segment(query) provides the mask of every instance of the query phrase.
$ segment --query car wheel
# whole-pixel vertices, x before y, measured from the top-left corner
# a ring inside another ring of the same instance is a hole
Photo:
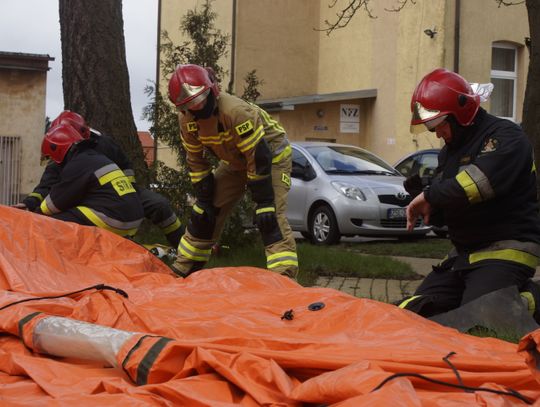
[[[332,210],[326,206],[320,206],[315,210],[310,219],[311,242],[317,245],[330,245],[339,242],[341,236],[339,230],[336,218]]]

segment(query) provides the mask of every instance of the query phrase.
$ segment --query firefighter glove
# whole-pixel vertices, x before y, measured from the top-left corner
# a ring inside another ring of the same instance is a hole
[[[195,237],[201,239],[211,239],[214,231],[216,219],[219,210],[212,205],[199,201],[197,201],[193,206],[192,213],[188,223],[188,231]]]
[[[420,194],[423,190],[422,180],[421,177],[417,174],[414,175],[406,178],[406,179],[403,183],[403,185],[406,191],[410,194],[413,199]]]
[[[265,246],[267,246],[279,241],[283,238],[280,230],[275,211],[275,206],[272,204],[263,205],[258,205],[255,211],[255,222],[262,236],[263,242]]]

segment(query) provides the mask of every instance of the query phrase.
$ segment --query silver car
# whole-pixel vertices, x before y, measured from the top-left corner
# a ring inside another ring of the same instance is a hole
[[[430,227],[423,225],[419,219],[413,232],[407,232],[405,210],[412,197],[403,188],[404,177],[392,167],[380,158],[365,150],[354,146],[319,142],[292,143],[293,152],[292,183],[288,198],[287,218],[293,230],[301,232],[303,236],[320,245],[337,243],[342,236],[422,237],[430,231]]]

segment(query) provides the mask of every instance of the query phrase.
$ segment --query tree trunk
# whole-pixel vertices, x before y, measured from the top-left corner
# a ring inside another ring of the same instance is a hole
[[[525,93],[523,113],[523,128],[528,135],[534,147],[535,161],[537,170],[540,170],[540,73],[540,2],[537,0],[526,0],[526,5],[528,13],[530,36],[531,41],[530,50],[530,58],[528,71],[527,84]],[[538,194],[540,198],[540,176],[537,176],[537,182]]]
[[[59,0],[59,9],[61,33],[63,89],[65,109],[73,110],[83,115],[91,127],[103,133],[114,137],[131,160],[136,173],[138,182],[144,185],[148,182],[148,173],[133,117],[131,105],[129,85],[129,76],[126,59],[121,0]]]

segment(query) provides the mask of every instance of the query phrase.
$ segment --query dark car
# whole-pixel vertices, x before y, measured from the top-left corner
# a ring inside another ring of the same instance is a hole
[[[418,174],[422,177],[427,176],[431,176],[434,172],[438,163],[438,156],[440,149],[425,149],[410,154],[400,159],[394,166],[403,176],[408,177]]]
[[[397,161],[394,166],[403,176],[408,177],[413,176],[417,174],[421,177],[429,177],[433,175],[438,164],[438,155],[441,149],[437,149],[428,149],[417,151],[406,156]],[[448,233],[448,230],[446,226],[442,227],[434,227],[431,228],[435,234],[440,237],[447,237]]]

